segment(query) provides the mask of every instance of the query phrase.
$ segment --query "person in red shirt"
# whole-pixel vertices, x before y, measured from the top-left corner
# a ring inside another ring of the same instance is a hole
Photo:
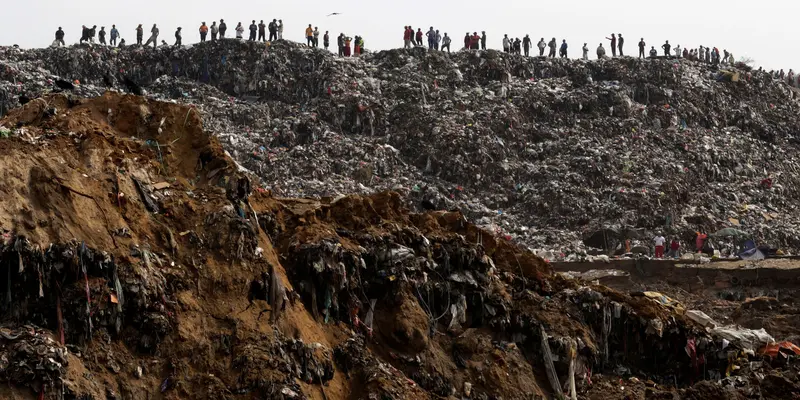
[[[423,33],[421,30],[421,28],[418,28],[418,30],[416,33],[416,45],[418,46],[422,46],[422,43]]]
[[[476,33],[478,32],[474,32],[471,38],[471,44],[470,48],[474,50],[479,50],[480,40],[480,36]]]
[[[680,251],[680,244],[678,240],[673,238],[670,244],[670,249],[666,256],[669,258],[679,258],[680,256],[679,249]]]
[[[413,31],[410,26],[405,26],[404,29],[404,48],[407,49],[411,48],[411,43],[413,32]]]

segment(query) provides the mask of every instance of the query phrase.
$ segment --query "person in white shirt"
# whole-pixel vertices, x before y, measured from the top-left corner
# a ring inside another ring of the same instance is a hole
[[[663,258],[666,239],[660,234],[654,238],[655,250],[655,258],[659,259]]]

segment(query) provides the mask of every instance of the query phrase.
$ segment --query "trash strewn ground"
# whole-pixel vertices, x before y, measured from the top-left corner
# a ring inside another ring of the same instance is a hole
[[[704,322],[673,296],[652,291],[622,291],[553,274],[550,265],[530,251],[470,222],[466,214],[457,210],[411,211],[405,197],[394,191],[313,199],[280,197],[226,155],[218,139],[203,129],[200,111],[190,106],[113,93],[90,99],[59,93],[32,99],[0,120],[11,132],[0,143],[5,155],[0,221],[3,231],[2,316],[0,320],[0,393],[4,398],[75,399],[193,398],[202,399],[401,399],[432,398],[521,399],[561,397],[618,399],[647,396],[649,392],[691,398],[728,393],[736,398],[790,398],[800,393],[796,382],[795,345],[760,329]]]
[[[546,259],[560,259],[585,252],[588,247],[617,247],[626,237],[650,242],[656,230],[690,243],[696,231],[711,233],[731,226],[753,235],[762,243],[792,255],[800,249],[797,228],[796,133],[800,128],[796,90],[762,72],[737,69],[722,72],[709,65],[685,60],[641,60],[630,58],[591,61],[526,58],[494,51],[443,53],[420,49],[383,51],[358,58],[337,58],[324,51],[286,42],[267,45],[228,40],[175,49],[78,47],[32,50],[0,48],[0,114],[26,99],[71,83],[79,95],[98,95],[108,87],[191,105],[201,112],[206,128],[215,133],[235,160],[264,179],[265,186],[278,195],[321,198],[395,190],[407,198],[412,209],[460,209],[469,220],[497,234],[536,249]]]

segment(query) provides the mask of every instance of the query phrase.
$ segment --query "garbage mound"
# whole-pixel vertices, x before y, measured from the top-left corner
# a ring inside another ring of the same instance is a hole
[[[800,350],[789,342],[777,342],[766,331],[715,325],[666,296],[652,292],[625,294],[597,285],[553,275],[549,265],[533,253],[470,222],[461,210],[410,212],[405,197],[394,191],[322,199],[278,197],[227,155],[216,138],[205,131],[198,108],[109,92],[89,100],[62,92],[32,99],[0,120],[9,133],[0,142],[5,154],[3,197],[0,206],[3,302],[0,306],[0,391],[3,398],[80,399],[152,398],[245,399],[499,398],[518,399],[590,396],[618,376],[633,379],[664,396],[708,389],[773,398],[797,394],[793,353]],[[602,398],[624,398],[628,393],[617,391]]]
[[[235,160],[264,179],[270,189],[284,196],[325,197],[393,189],[412,199],[414,209],[459,209],[482,227],[542,251],[547,259],[556,259],[594,247],[615,248],[635,230],[645,237],[660,229],[690,241],[694,231],[711,232],[732,226],[787,254],[800,248],[796,227],[796,133],[800,127],[795,90],[761,71],[747,71],[744,65],[724,70],[687,60],[642,60],[627,58],[592,61],[528,58],[494,51],[446,53],[421,49],[381,51],[358,58],[337,58],[327,52],[284,41],[270,45],[225,39],[182,48],[133,48],[79,47],[26,50],[0,48],[0,115],[27,99],[55,89],[91,96],[112,88],[193,105],[201,111],[207,128],[217,134]],[[601,242],[586,239],[608,230],[619,233]]]

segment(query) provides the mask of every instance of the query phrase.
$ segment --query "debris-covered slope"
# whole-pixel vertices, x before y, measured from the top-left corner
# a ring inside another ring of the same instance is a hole
[[[204,111],[205,124],[219,136],[236,160],[262,177],[270,188],[283,195],[328,196],[396,188],[432,208],[461,208],[472,221],[533,246],[567,250],[583,246],[579,241],[602,227],[667,230],[688,237],[696,230],[711,232],[732,225],[787,251],[798,250],[795,209],[797,205],[796,140],[798,107],[792,89],[756,70],[750,78],[743,70],[737,82],[717,81],[717,71],[706,65],[682,60],[639,60],[631,58],[596,61],[530,59],[491,51],[447,54],[420,49],[384,51],[359,58],[337,59],[326,52],[284,42],[267,47],[261,44],[225,41],[178,49],[146,49],[68,48],[31,50],[1,49],[2,109],[14,106],[20,93],[30,96],[50,89],[56,76],[81,82],[78,92],[97,95],[99,85],[128,89],[131,81],[147,89],[150,95],[192,104]],[[761,185],[769,177],[773,185]]]
[[[133,96],[108,93],[90,100],[59,94],[33,99],[0,121],[14,129],[0,143],[5,154],[0,220],[3,228],[1,288],[4,292],[0,320],[0,394],[3,398],[86,399],[194,398],[203,399],[309,398],[314,399],[408,399],[449,397],[527,399],[573,391],[589,395],[605,386],[589,386],[593,370],[596,382],[606,382],[598,373],[620,371],[654,382],[647,390],[663,396],[680,395],[691,382],[723,374],[731,361],[719,354],[757,350],[767,333],[724,327],[710,331],[690,320],[671,300],[645,293],[633,296],[552,276],[549,266],[536,256],[473,225],[458,211],[411,213],[397,192],[317,200],[279,198],[247,177],[203,128],[197,109]],[[790,367],[776,364],[759,393],[784,396],[800,391],[783,373]],[[752,393],[754,386],[738,385],[731,393]],[[736,373],[743,381],[753,374],[746,368]],[[697,360],[703,359],[703,375],[698,375]],[[623,398],[624,392],[603,398]]]

